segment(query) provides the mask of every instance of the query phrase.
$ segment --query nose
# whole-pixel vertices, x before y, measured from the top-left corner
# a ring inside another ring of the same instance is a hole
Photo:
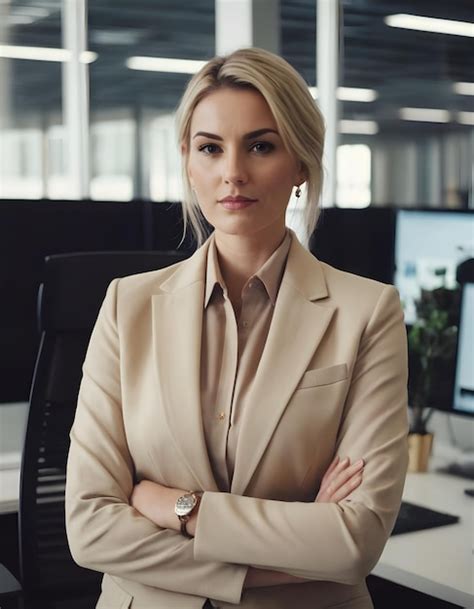
[[[227,184],[242,184],[247,182],[248,178],[246,165],[242,155],[237,152],[230,152],[227,157],[224,170],[224,179]]]

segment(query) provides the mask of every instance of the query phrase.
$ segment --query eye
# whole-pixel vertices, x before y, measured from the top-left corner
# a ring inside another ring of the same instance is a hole
[[[251,149],[260,154],[266,154],[272,151],[275,147],[272,143],[263,141],[259,142],[257,142],[252,145]]]
[[[199,147],[198,150],[203,153],[207,155],[211,155],[216,153],[217,152],[218,152],[219,147],[215,144],[210,143],[212,144],[207,144]]]

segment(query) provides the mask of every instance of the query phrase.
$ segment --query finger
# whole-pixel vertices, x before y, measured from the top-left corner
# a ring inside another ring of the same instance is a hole
[[[356,474],[363,469],[365,464],[363,460],[361,459],[356,462],[343,470],[343,471],[339,472],[335,478],[335,486],[339,486],[345,483],[348,479]]]
[[[331,498],[331,502],[338,503],[349,496],[355,489],[359,487],[361,483],[363,478],[362,474],[357,474],[351,478],[334,493]]]
[[[359,460],[359,461],[348,467],[344,470],[338,473],[335,477],[330,483],[333,494],[334,493],[349,480],[363,470],[364,464],[363,460]]]
[[[326,473],[321,483],[321,487],[323,488],[336,481],[338,476],[350,465],[350,458],[346,457],[337,464],[331,471]]]
[[[334,494],[353,477],[363,470],[364,464],[364,460],[360,460],[341,471],[337,472],[337,467],[331,478],[324,486],[322,484],[322,491],[326,493],[328,500],[332,501]]]

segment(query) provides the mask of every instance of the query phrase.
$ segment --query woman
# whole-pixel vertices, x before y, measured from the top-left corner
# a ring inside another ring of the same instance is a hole
[[[317,609],[331,607],[362,609],[373,607],[364,580],[379,558],[398,513],[407,463],[406,350],[403,315],[395,288],[338,271],[309,255],[285,224],[285,213],[292,190],[306,184],[306,220],[309,233],[313,230],[322,175],[323,121],[302,79],[284,60],[259,49],[243,49],[223,58],[214,58],[190,81],[177,114],[186,188],[184,209],[202,244],[204,236],[199,209],[215,230],[190,259],[166,269],[114,280],[110,285],[90,341],[71,439],[66,496],[67,528],[72,554],[79,564],[105,573],[98,608],[171,608],[224,607]]]

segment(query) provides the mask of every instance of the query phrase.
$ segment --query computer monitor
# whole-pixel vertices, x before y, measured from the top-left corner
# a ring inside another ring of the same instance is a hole
[[[457,351],[456,356],[456,371],[454,387],[453,408],[453,413],[474,416],[474,283],[464,283],[462,287],[460,321],[459,325]]]
[[[458,287],[462,280],[457,277],[459,266],[464,261],[473,257],[474,241],[474,213],[470,210],[401,210],[397,211],[395,242],[395,284],[399,291],[405,313],[405,322],[409,326],[416,321],[416,301],[420,297],[422,288],[430,290],[442,286],[452,289]],[[435,371],[432,379],[433,385],[430,397],[430,404],[434,409],[452,413],[457,412],[469,415],[461,406],[459,400],[454,400],[455,379],[458,372],[458,363],[453,356],[446,360],[441,360],[435,363]],[[416,386],[417,376],[420,372],[414,355],[410,353],[410,388]],[[465,342],[464,329],[461,328],[458,335],[458,348],[468,349]]]
[[[474,259],[469,259],[458,268],[458,279],[461,286],[461,301],[457,347],[455,359],[456,367],[453,396],[448,412],[469,417],[474,417],[474,286]],[[471,446],[453,461],[439,470],[439,471],[460,476],[474,480],[474,453]]]
[[[432,210],[399,210],[397,214],[395,240],[395,284],[399,292],[404,307],[405,321],[409,326],[416,321],[415,301],[419,298],[422,288],[429,289],[444,286],[451,289],[456,287],[456,267],[464,260],[474,256],[474,212],[469,210]]]

